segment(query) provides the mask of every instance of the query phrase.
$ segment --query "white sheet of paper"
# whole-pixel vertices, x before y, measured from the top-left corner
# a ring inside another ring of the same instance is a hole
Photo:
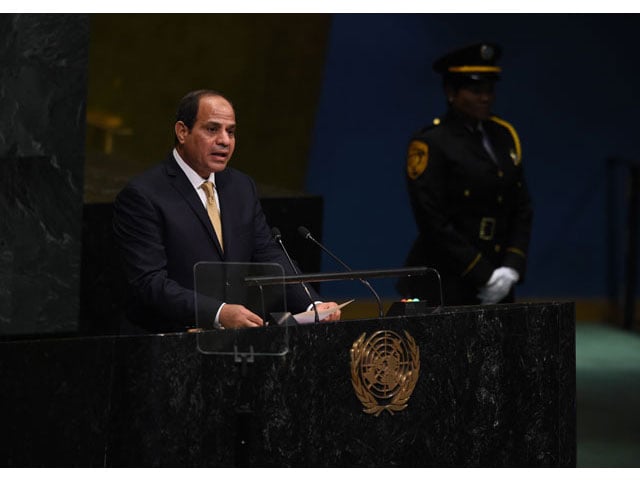
[[[294,319],[300,324],[306,324],[315,322],[315,312],[313,308],[311,310],[303,312],[293,315]],[[322,320],[330,315],[336,311],[341,309],[345,306],[353,302],[356,299],[352,299],[348,301],[341,304],[336,307],[330,309],[324,310],[318,310],[318,314],[319,320]]]

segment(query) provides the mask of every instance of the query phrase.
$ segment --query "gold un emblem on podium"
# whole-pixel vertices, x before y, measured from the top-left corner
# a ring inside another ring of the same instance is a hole
[[[405,409],[417,382],[420,367],[419,350],[414,339],[404,330],[404,337],[392,331],[385,330],[374,332],[368,339],[365,332],[353,343],[351,350],[351,376],[355,394],[364,406],[364,412],[377,416],[386,409],[390,414]]]

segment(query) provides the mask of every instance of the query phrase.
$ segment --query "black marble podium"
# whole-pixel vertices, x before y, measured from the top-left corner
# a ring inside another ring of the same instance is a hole
[[[575,344],[574,305],[568,302],[495,306],[446,308],[440,313],[419,316],[349,321],[295,327],[216,332],[224,337],[242,336],[243,342],[276,345],[288,334],[288,351],[282,356],[254,357],[252,363],[237,362],[233,355],[206,355],[197,350],[197,333],[121,337],[57,338],[0,342],[2,453],[0,466],[172,466],[214,467],[247,466],[338,467],[485,467],[576,466]],[[385,411],[377,416],[364,413],[350,379],[350,349],[358,336],[382,330],[410,333],[420,349],[420,375],[405,410],[391,414]]]

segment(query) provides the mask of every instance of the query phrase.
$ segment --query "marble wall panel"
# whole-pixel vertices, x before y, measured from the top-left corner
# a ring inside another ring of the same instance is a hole
[[[78,323],[83,171],[89,28],[88,16],[67,14],[0,14],[0,163],[0,335],[14,335],[76,331]]]

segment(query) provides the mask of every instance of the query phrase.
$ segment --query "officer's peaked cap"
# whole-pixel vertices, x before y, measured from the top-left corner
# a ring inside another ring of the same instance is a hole
[[[502,53],[501,47],[493,43],[477,43],[450,52],[436,60],[433,64],[433,70],[438,73],[449,78],[462,80],[481,81],[496,81],[500,79],[501,68],[496,64]]]

